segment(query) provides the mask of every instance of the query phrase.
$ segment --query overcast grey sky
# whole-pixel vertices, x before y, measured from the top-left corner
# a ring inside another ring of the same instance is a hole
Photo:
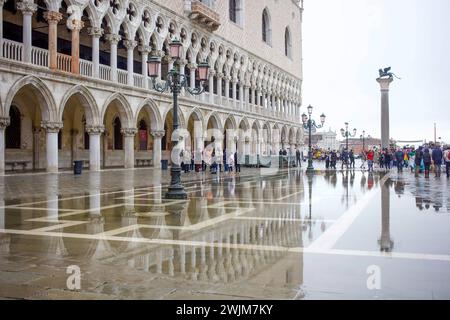
[[[379,86],[376,80],[379,68],[389,66],[402,80],[395,80],[391,85],[390,97],[391,137],[401,140],[433,139],[433,123],[437,122],[438,134],[445,142],[450,142],[450,0],[304,0],[303,39],[304,67],[303,100],[304,109],[309,104],[313,105],[316,119],[324,111],[328,117],[326,126],[338,131],[347,120],[352,128],[357,127],[359,135],[363,129],[373,136],[380,137],[380,95]]]

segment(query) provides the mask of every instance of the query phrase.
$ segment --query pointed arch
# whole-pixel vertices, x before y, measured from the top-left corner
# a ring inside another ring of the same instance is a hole
[[[5,100],[4,109],[3,115],[9,115],[9,110],[14,98],[21,89],[27,86],[30,86],[35,94],[40,103],[41,111],[43,120],[52,122],[58,120],[57,114],[58,114],[56,105],[55,100],[51,91],[44,82],[40,79],[32,75],[28,75],[16,81],[9,90]]]
[[[69,90],[62,99],[59,110],[59,121],[63,122],[62,121],[64,110],[68,101],[71,97],[76,95],[81,97],[80,101],[84,109],[86,116],[86,124],[91,125],[100,125],[101,123],[100,121],[101,119],[99,115],[99,109],[96,101],[89,89],[82,85],[76,85]]]
[[[148,98],[143,101],[140,104],[137,109],[133,123],[137,123],[139,115],[142,109],[145,108],[149,111],[151,123],[150,125],[151,125],[152,130],[163,130],[164,126],[164,123],[158,107],[154,100],[150,98]]]
[[[111,103],[118,101],[118,107],[120,115],[120,119],[123,127],[134,127],[134,122],[132,125],[131,121],[134,119],[132,110],[130,105],[124,95],[116,92],[111,95],[105,102],[103,105],[101,115],[102,122],[104,122],[107,109]]]

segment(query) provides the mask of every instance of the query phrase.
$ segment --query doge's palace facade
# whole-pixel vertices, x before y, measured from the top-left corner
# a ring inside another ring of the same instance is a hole
[[[172,135],[172,95],[156,93],[147,72],[147,61],[150,56],[158,56],[162,60],[160,75],[155,81],[165,81],[170,68],[176,67],[189,78],[190,87],[197,86],[196,69],[200,62],[207,61],[210,67],[210,76],[203,95],[193,97],[183,91],[179,100],[180,123],[192,136],[184,141],[185,149],[202,150],[211,137],[205,131],[213,129],[225,152],[259,155],[277,154],[281,148],[292,152],[302,144],[303,136],[300,121],[302,70],[302,1],[288,0],[169,0],[39,0],[0,0],[2,10],[0,29],[0,174],[14,170],[45,170],[52,172],[71,167],[74,160],[83,160],[93,172],[108,167],[160,166],[161,160],[170,158]],[[175,63],[168,55],[169,43],[175,37],[182,41],[183,58]],[[225,131],[240,129],[236,137],[227,140]],[[201,139],[193,134],[200,124]]]

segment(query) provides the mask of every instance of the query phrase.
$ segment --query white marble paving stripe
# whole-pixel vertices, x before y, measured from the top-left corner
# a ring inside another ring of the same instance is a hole
[[[140,226],[138,224],[134,224],[134,225],[127,226],[115,229],[108,231],[103,232],[98,235],[102,236],[111,236],[123,233],[130,231],[133,231],[139,229]]]
[[[344,250],[338,250],[334,249],[328,250],[312,250],[309,248],[303,248],[299,247],[291,248],[279,246],[244,244],[226,243],[213,243],[202,241],[171,240],[167,239],[155,239],[139,238],[123,237],[99,234],[95,235],[89,234],[33,231],[6,229],[0,229],[0,233],[14,234],[19,235],[54,237],[69,238],[87,240],[102,240],[128,242],[159,245],[182,245],[199,247],[206,246],[210,246],[234,249],[242,249],[258,251],[276,251],[290,253],[319,254],[324,255],[343,255],[365,257],[373,257],[395,259],[399,259],[433,261],[439,261],[450,262],[450,255],[436,254],[407,253],[395,252],[388,253],[372,251]]]
[[[321,222],[332,223],[336,221],[337,220],[321,219],[307,219],[287,218],[267,217],[260,217],[246,216],[244,217],[235,217],[232,219],[243,220],[254,220],[273,221],[277,221],[296,222],[312,222],[316,221]]]
[[[327,250],[331,250],[337,242],[344,234],[350,227],[361,213],[366,206],[370,203],[375,196],[380,194],[381,190],[380,188],[377,189],[365,194],[355,205],[351,207],[338,218],[335,223],[322,234],[314,241],[307,247],[313,250],[320,251]],[[389,175],[387,173],[380,182],[380,186],[383,186]]]

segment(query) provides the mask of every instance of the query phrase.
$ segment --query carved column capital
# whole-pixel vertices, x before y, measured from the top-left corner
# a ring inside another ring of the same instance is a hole
[[[165,131],[163,130],[161,131],[152,131],[151,133],[154,138],[158,139],[162,139],[165,135]]]
[[[120,40],[121,40],[121,36],[117,34],[107,34],[105,37],[107,41],[108,41],[112,44],[113,44],[117,45]]]
[[[99,38],[104,34],[104,30],[102,28],[98,27],[91,27],[89,28],[88,29],[88,33],[90,36]]]
[[[125,40],[124,39],[123,43],[127,50],[134,50],[134,49],[137,45],[138,44],[137,41],[133,40],[127,40],[129,39]]]
[[[197,64],[193,63],[188,64],[187,66],[190,70],[195,69],[197,68]]]
[[[102,125],[87,125],[85,129],[88,134],[91,135],[101,134],[105,131],[105,127]]]
[[[0,117],[0,129],[4,129],[8,126],[10,125],[10,118],[8,117]]]
[[[58,122],[42,121],[41,123],[41,127],[46,130],[47,133],[58,133],[63,126],[63,124],[62,122]]]
[[[123,128],[122,127],[121,132],[124,136],[135,136],[138,131],[138,129],[136,128]]]
[[[53,23],[57,23],[62,19],[62,15],[60,12],[52,11],[48,11],[44,12],[44,18],[49,22],[47,23],[55,22]]]
[[[22,14],[27,15],[25,14],[31,15],[35,12],[37,11],[37,7],[39,7],[31,0],[23,0],[22,2],[18,2],[16,5],[16,8],[21,11],[22,11]]]
[[[145,54],[149,54],[152,50],[151,46],[145,45],[141,45],[143,46],[139,46],[138,49],[141,52]]]
[[[68,28],[73,31],[77,31],[81,30],[84,26],[84,22],[80,20],[68,20],[66,25],[67,25]]]

